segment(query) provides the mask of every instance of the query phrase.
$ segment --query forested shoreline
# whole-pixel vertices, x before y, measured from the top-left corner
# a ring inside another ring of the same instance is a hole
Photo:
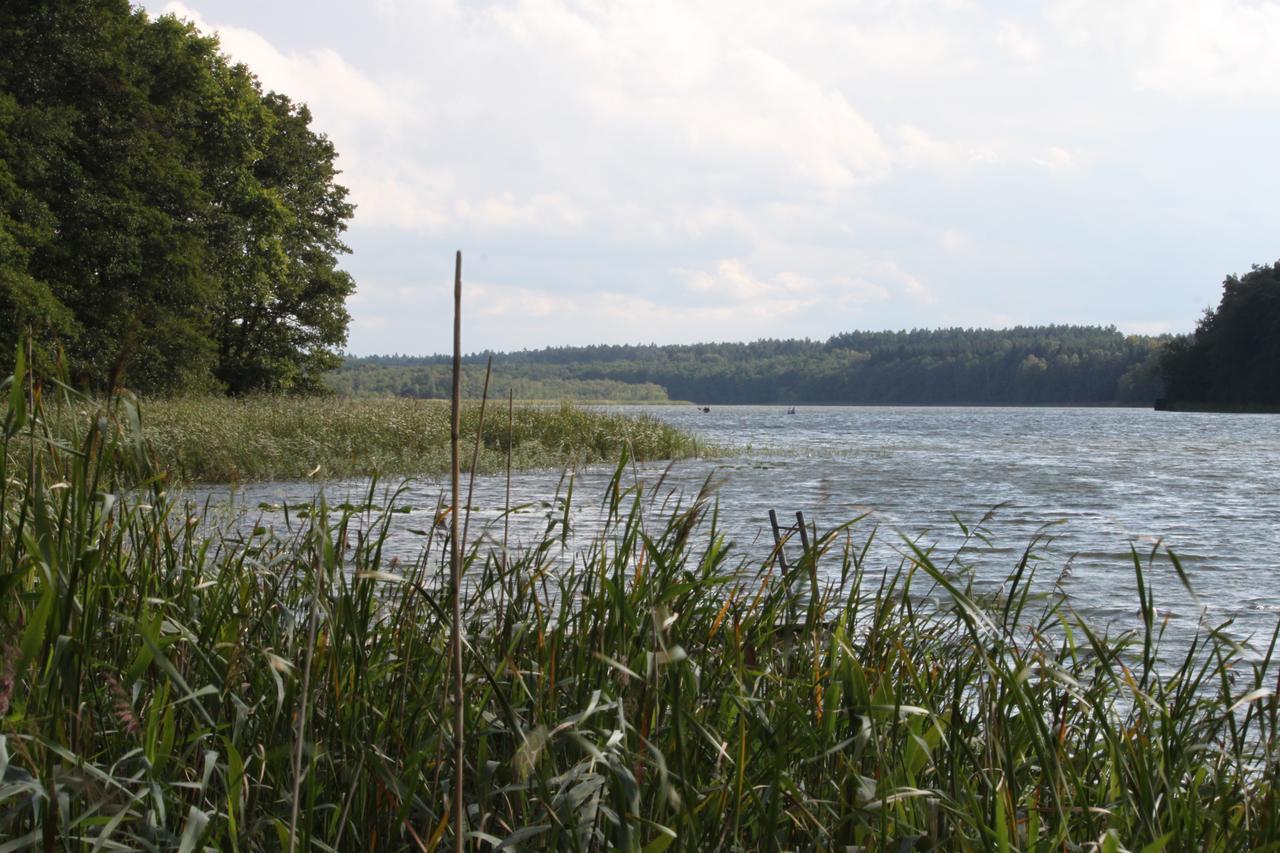
[[[339,363],[337,348],[345,344],[349,317],[344,304],[356,283],[336,262],[347,250],[340,237],[354,210],[337,178],[336,151],[330,140],[312,129],[309,107],[263,87],[251,71],[223,55],[217,41],[172,15],[153,19],[125,1],[0,5],[0,332],[0,370],[10,370],[18,341],[27,341],[37,369],[49,374],[60,361],[77,385],[102,390],[123,386],[151,395],[215,393],[315,393],[322,375]]]
[[[1149,405],[1160,395],[1159,359],[1166,337],[1126,335],[1113,328],[1057,325],[1005,329],[955,329],[844,333],[823,341],[785,340],[664,346],[614,345],[551,348],[507,353],[476,353],[465,358],[470,386],[481,381],[487,358],[493,357],[496,389],[519,383],[607,382],[661,388],[672,399],[711,404],[843,404],[1010,405],[1014,404]],[[348,357],[328,381],[338,393],[360,396],[448,397],[449,363],[447,356],[391,356]],[[614,389],[613,399],[624,398]]]
[[[1190,411],[1280,412],[1280,261],[1272,265],[1256,265],[1243,276],[1229,276],[1223,283],[1223,294],[1217,310],[1207,310],[1192,334],[1173,338],[1166,347],[1160,360],[1166,389],[1164,397],[1157,401],[1157,408]]]

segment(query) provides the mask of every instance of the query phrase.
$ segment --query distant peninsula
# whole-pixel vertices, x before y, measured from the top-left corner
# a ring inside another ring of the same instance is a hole
[[[1161,365],[1166,394],[1155,405],[1164,410],[1242,412],[1280,412],[1280,261],[1270,266],[1255,265],[1250,272],[1240,277],[1230,276],[1224,281],[1222,297],[1217,310],[1207,310],[1192,334],[1172,339],[1164,352]]]

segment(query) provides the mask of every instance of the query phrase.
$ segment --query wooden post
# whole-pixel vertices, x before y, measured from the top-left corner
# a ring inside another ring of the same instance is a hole
[[[452,507],[450,527],[451,593],[451,658],[454,677],[454,818],[455,852],[460,853],[464,850],[465,807],[463,799],[464,755],[464,680],[461,637],[462,622],[460,588],[461,580],[461,556],[459,535],[460,463],[459,454],[461,378],[461,251],[456,253],[454,299],[451,447],[452,463],[451,489]]]
[[[775,548],[776,556],[784,573],[788,571],[788,567],[785,555],[784,546],[784,541],[782,537],[775,510],[769,509],[769,517],[775,543]]]

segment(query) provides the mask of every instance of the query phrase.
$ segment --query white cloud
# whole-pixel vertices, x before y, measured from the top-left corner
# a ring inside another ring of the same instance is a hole
[[[1069,170],[1077,165],[1077,157],[1069,151],[1059,146],[1051,146],[1039,156],[1033,158],[1033,162],[1051,172],[1057,173]]]
[[[730,326],[748,337],[765,335],[777,326],[779,305],[772,302],[741,302],[730,304],[687,305],[671,301],[661,301],[632,293],[603,290],[580,295],[568,301],[554,291],[514,286],[487,285],[469,290],[474,305],[473,332],[479,338],[505,334],[507,348],[524,344],[524,340],[543,340],[552,335],[557,342],[585,344],[603,340],[666,343],[713,339],[717,331]]]
[[[285,53],[252,29],[209,22],[196,10],[175,1],[164,8],[219,36],[227,53],[249,65],[265,83],[311,105],[318,125],[337,140],[360,222],[436,234],[463,228],[492,228],[540,234],[568,234],[602,228],[621,236],[655,223],[734,227],[738,214],[716,198],[743,190],[742,177],[749,174],[754,192],[839,191],[882,178],[889,172],[892,155],[873,127],[841,92],[750,39],[722,34],[717,16],[679,3],[582,5],[556,0],[518,0],[510,5],[464,7],[430,3],[432,33],[418,58],[424,95],[418,102],[367,76],[331,48]],[[425,9],[385,2],[377,11],[404,27]]]
[[[639,293],[602,288],[576,293],[570,299],[550,288],[490,282],[467,284],[464,309],[472,334],[484,338],[501,335],[508,349],[552,338],[561,343],[589,343],[603,340],[666,343],[727,338],[724,330],[734,330],[728,339],[807,334],[805,324],[823,317],[822,335],[843,329],[868,306],[898,298],[914,306],[931,303],[934,295],[916,278],[890,259],[865,259],[854,274],[811,276],[785,271],[760,276],[742,259],[722,259],[704,269],[679,269],[671,271],[685,296],[675,295],[659,280]]]
[[[529,288],[487,284],[469,284],[467,288],[468,302],[475,306],[474,311],[481,317],[514,318],[545,318],[556,314],[563,301],[550,293]]]
[[[933,305],[937,300],[936,295],[919,280],[912,276],[906,276],[902,282],[902,289],[905,294],[918,304],[924,306]]]
[[[1039,41],[1016,22],[1005,20],[999,22],[996,30],[995,43],[1015,58],[1026,63],[1034,62],[1040,57],[1041,49]]]
[[[864,277],[855,276],[836,280],[834,284],[835,304],[840,307],[844,308],[885,301],[891,298],[890,292],[884,284]]]
[[[924,284],[920,277],[904,268],[895,258],[879,256],[862,258],[854,262],[857,272],[852,280],[854,297],[845,299],[842,303],[891,300],[895,292],[914,305],[923,306],[933,305],[938,299],[933,290]]]
[[[369,125],[375,126],[380,134],[400,124],[409,113],[408,104],[352,66],[333,48],[322,46],[300,53],[283,53],[254,30],[206,20],[200,12],[179,2],[169,2],[163,7],[162,14],[171,14],[191,22],[203,33],[217,34],[222,50],[236,61],[245,63],[266,88],[284,93],[309,105],[319,127],[331,133],[346,135],[347,131]]]
[[[819,288],[813,280],[788,272],[784,272],[767,281],[751,276],[741,260],[726,259],[718,262],[712,270],[682,271],[685,276],[688,288],[695,293],[736,304],[751,303],[758,306],[766,302],[783,306],[785,311],[808,306],[818,294]]]
[[[1060,0],[1050,9],[1049,18],[1069,44],[1084,51],[1115,54],[1127,66],[1136,89],[1175,96],[1242,98],[1253,96],[1280,97],[1280,9],[1280,3],[1242,0]]]
[[[998,162],[1004,156],[990,142],[939,137],[909,122],[892,127],[887,139],[857,107],[855,90],[824,73],[825,65],[788,41],[798,35],[828,47],[830,57],[879,72],[946,73],[974,64],[976,52],[944,24],[978,15],[975,3],[907,3],[891,15],[877,2],[856,5],[852,20],[818,1],[783,10],[769,3],[696,5],[663,0],[645,5],[544,0],[466,6],[442,0],[415,3],[381,0],[375,14],[397,28],[418,29],[423,37],[414,86],[402,87],[374,79],[329,46],[288,53],[251,28],[207,22],[199,11],[175,1],[164,8],[219,34],[226,52],[250,65],[266,84],[310,103],[319,128],[335,136],[359,224],[439,236],[465,230],[548,236],[598,235],[612,241],[664,243],[774,231],[766,204],[807,193],[811,204],[826,205],[892,175],[895,167],[950,172]]]
[[[932,304],[936,297],[918,278],[905,270],[895,260],[884,258],[864,258],[849,261],[853,271],[848,273],[828,272],[821,274],[803,275],[787,270],[766,279],[753,275],[743,261],[735,259],[720,260],[711,270],[677,271],[684,276],[687,289],[695,295],[712,297],[721,306],[737,306],[759,317],[781,317],[802,312],[815,312],[819,315],[840,316],[860,306],[891,300],[895,291],[914,304]]]
[[[933,136],[919,127],[904,123],[895,129],[896,155],[898,161],[907,168],[927,169],[946,172],[968,167],[995,164],[1002,159],[1001,154],[990,144],[968,144],[957,141],[944,141]]]
[[[821,189],[838,189],[884,175],[890,157],[874,128],[839,91],[804,73],[762,43],[722,29],[715,17],[699,15],[696,7],[680,3],[594,5],[585,10],[554,0],[524,0],[490,13],[511,50],[538,57],[537,73],[566,86],[549,98],[567,120],[587,120],[594,131],[610,137],[641,140],[655,152],[689,162],[749,168],[769,180],[801,181]]]
[[[942,248],[949,252],[960,252],[971,248],[971,241],[966,235],[959,231],[952,229],[945,229],[942,233],[939,241]]]

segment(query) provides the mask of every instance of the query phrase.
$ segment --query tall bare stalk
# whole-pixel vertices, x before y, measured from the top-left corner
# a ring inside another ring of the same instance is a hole
[[[454,717],[453,726],[454,748],[454,849],[459,853],[464,849],[465,806],[463,800],[464,752],[464,675],[462,667],[461,627],[462,623],[460,590],[461,578],[461,555],[458,524],[460,488],[460,460],[459,456],[461,377],[461,251],[456,253],[454,293],[454,306],[451,443],[451,490],[452,508],[450,526],[451,606],[452,623],[450,636],[452,668],[454,675]]]
[[[513,433],[513,389],[509,388],[508,398],[508,428],[506,462],[506,488],[504,514],[503,553],[505,558],[508,549],[509,527],[511,507],[511,485],[512,463]]]
[[[485,379],[483,384],[481,405],[471,464],[466,505],[466,513],[460,549],[465,553],[465,547],[468,537],[470,517],[479,450],[482,442],[488,390],[492,365],[492,355],[487,360]]]

